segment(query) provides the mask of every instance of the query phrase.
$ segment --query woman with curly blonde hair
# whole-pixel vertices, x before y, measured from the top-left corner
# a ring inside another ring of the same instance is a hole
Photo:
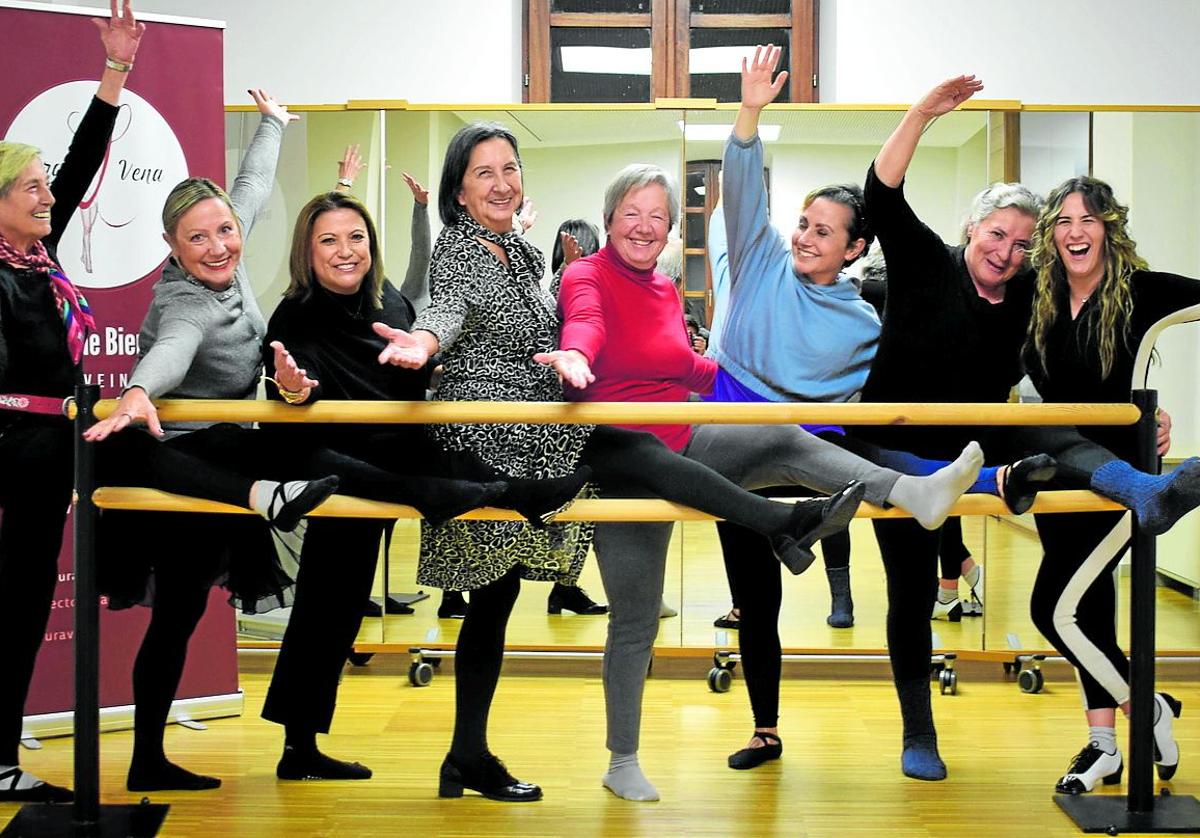
[[[1177,275],[1149,271],[1127,229],[1128,209],[1117,202],[1109,185],[1089,176],[1067,180],[1050,194],[1035,229],[1032,260],[1037,270],[1035,299],[1024,355],[1025,367],[1045,402],[1128,402],[1138,346],[1156,322],[1185,307],[1200,304],[1200,282]],[[1089,730],[1089,744],[1075,756],[1056,790],[1073,794],[1091,790],[1099,779],[1108,784],[1119,782],[1124,764],[1115,739],[1116,707],[1129,711],[1129,665],[1116,640],[1113,570],[1129,543],[1131,518],[1124,512],[1035,515],[1045,554],[1033,589],[1031,611],[1037,629],[1077,668]],[[1144,531],[1163,532],[1200,501],[1200,458],[1189,458],[1168,475],[1146,474],[1122,458],[1134,454],[1130,428],[1082,427],[1078,430],[1095,445],[1077,462],[1058,453],[1060,479],[1073,488],[1086,485],[1132,509]],[[1161,780],[1175,775],[1180,752],[1172,734],[1172,719],[1180,714],[1181,703],[1163,692],[1155,699],[1155,760]],[[1170,440],[1160,433],[1159,455],[1165,454]]]

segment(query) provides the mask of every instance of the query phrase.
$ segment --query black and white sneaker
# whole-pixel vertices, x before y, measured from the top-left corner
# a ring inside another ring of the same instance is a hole
[[[1153,727],[1154,743],[1154,760],[1159,778],[1164,781],[1169,780],[1175,775],[1179,761],[1179,747],[1173,735],[1173,719],[1180,717],[1182,710],[1182,702],[1165,693],[1156,693],[1154,699],[1159,710],[1158,717]]]
[[[1076,795],[1092,791],[1097,781],[1107,785],[1117,784],[1121,781],[1123,770],[1123,760],[1119,749],[1112,753],[1104,752],[1093,740],[1074,757],[1066,774],[1056,783],[1056,793]]]

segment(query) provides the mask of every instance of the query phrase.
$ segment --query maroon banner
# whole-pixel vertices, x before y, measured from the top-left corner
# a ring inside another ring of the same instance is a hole
[[[222,29],[173,21],[150,15],[134,69],[122,94],[118,118],[104,163],[58,245],[58,257],[66,275],[86,293],[98,326],[85,345],[85,377],[109,398],[119,394],[137,357],[139,331],[159,269],[168,255],[160,220],[164,200],[173,186],[188,175],[202,175],[224,183]],[[38,146],[51,179],[61,164],[74,131],[95,92],[105,55],[91,17],[98,11],[0,2],[0,30],[6,33],[0,64],[0,132],[4,138]],[[25,711],[29,716],[73,709],[73,618],[74,596],[71,524],[68,520],[54,605]],[[237,690],[233,615],[225,604],[211,608],[192,640],[180,698],[230,694]],[[131,666],[150,614],[144,608],[121,612],[102,611],[101,705],[112,706],[132,704]]]

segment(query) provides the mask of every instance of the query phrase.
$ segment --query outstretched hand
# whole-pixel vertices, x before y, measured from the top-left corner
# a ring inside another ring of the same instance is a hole
[[[741,104],[746,108],[759,109],[773,102],[786,82],[789,74],[786,70],[781,72],[772,80],[773,75],[782,51],[779,46],[756,46],[752,61],[743,56],[741,70]]]
[[[140,387],[131,387],[123,393],[114,412],[94,425],[83,433],[83,438],[90,442],[98,442],[135,424],[144,424],[149,432],[160,439],[164,434],[156,410],[145,390]]]
[[[113,60],[133,65],[141,38],[145,31],[145,24],[136,22],[130,0],[124,0],[122,14],[118,14],[118,0],[110,0],[110,19],[92,18],[98,30],[107,56]]]
[[[291,122],[299,120],[299,116],[288,111],[286,106],[279,103],[262,89],[250,89],[246,91],[251,95],[260,113],[275,117],[281,121],[285,126]]]
[[[408,172],[402,172],[402,176],[406,184],[410,189],[416,202],[423,205],[427,205],[429,198],[429,191],[417,181]]]
[[[402,329],[394,328],[382,323],[377,322],[372,324],[375,333],[387,340],[388,344],[378,356],[378,363],[383,364],[390,364],[410,369],[420,369],[428,363],[430,355],[429,350],[412,334]]]
[[[274,380],[277,387],[293,392],[303,392],[317,386],[319,381],[309,378],[305,369],[299,368],[294,358],[281,341],[271,341],[270,346],[274,351]]]
[[[557,373],[561,381],[576,389],[582,390],[595,381],[595,377],[585,356],[577,350],[569,349],[535,354],[532,359],[537,363],[552,367]]]
[[[926,117],[932,119],[950,112],[983,88],[983,83],[972,75],[962,75],[946,80],[931,90],[914,105],[914,109],[921,111]]]

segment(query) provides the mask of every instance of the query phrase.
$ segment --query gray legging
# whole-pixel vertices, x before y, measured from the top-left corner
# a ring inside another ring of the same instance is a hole
[[[673,522],[622,522],[596,524],[594,546],[610,612],[603,668],[607,721],[607,748],[615,754],[632,754],[638,750],[644,682],[658,629],[668,544]],[[867,461],[793,425],[698,425],[684,453],[746,489],[796,484],[827,493],[835,492],[853,479],[866,483],[865,500],[883,506],[901,474]],[[630,496],[618,488],[605,492],[606,497]]]

